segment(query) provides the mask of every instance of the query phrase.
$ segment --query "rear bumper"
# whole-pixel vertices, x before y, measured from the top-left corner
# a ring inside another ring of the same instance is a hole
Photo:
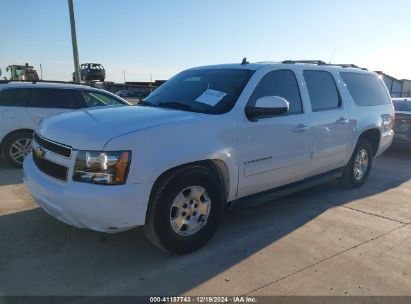
[[[390,147],[393,141],[394,135],[394,131],[392,130],[385,132],[381,135],[379,148],[376,154],[376,157],[380,155]]]
[[[152,183],[137,184],[113,186],[95,185],[91,184],[74,182],[63,182],[55,180],[38,170],[29,154],[24,163],[24,183],[37,203],[48,213],[52,216],[70,225],[80,228],[86,228],[98,231],[112,233],[127,230],[137,226],[144,225],[147,206],[152,185]]]

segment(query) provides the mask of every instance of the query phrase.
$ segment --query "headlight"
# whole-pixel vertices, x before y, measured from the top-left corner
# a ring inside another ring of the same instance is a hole
[[[100,184],[114,185],[123,184],[126,182],[131,156],[131,151],[104,152],[85,151],[79,151],[75,163],[73,175],[73,181],[86,182]]]

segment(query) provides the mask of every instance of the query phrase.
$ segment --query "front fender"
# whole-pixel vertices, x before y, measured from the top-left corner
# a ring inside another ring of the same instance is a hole
[[[171,169],[182,165],[205,160],[218,160],[224,163],[228,171],[229,189],[228,200],[234,199],[237,191],[238,176],[237,157],[234,128],[230,126],[229,119],[222,120],[225,115],[208,117],[206,121],[200,119],[180,122],[164,126],[160,126],[131,133],[110,140],[105,146],[105,150],[109,151],[118,150],[132,150],[132,158],[127,183],[140,183],[153,182],[163,173]]]

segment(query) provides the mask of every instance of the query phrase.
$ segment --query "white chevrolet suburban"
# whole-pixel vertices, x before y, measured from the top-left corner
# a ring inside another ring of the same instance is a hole
[[[391,145],[393,137],[393,106],[387,89],[377,74],[349,65],[331,65],[318,61],[287,61],[280,63],[262,63],[250,64],[243,59],[243,63],[200,67],[183,71],[172,78],[136,106],[107,109],[85,109],[44,119],[34,134],[32,152],[24,161],[24,182],[38,204],[52,216],[73,226],[107,232],[117,232],[143,225],[146,235],[151,242],[165,251],[180,254],[190,252],[205,244],[214,233],[223,211],[229,205],[262,202],[332,178],[337,178],[349,187],[359,187],[366,181],[374,159]]]

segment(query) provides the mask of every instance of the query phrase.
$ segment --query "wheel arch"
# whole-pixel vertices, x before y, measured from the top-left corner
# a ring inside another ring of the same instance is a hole
[[[360,139],[366,139],[371,145],[374,157],[377,153],[379,148],[381,136],[381,132],[379,128],[375,127],[372,127],[362,131],[357,140],[356,145]]]
[[[3,151],[3,147],[5,140],[14,135],[19,133],[28,132],[33,133],[34,131],[34,130],[27,128],[24,128],[20,129],[14,130],[10,132],[4,136],[0,143],[0,151]]]
[[[168,169],[159,175],[156,179],[153,185],[151,192],[152,193],[158,183],[161,182],[164,177],[173,172],[177,170],[195,165],[203,166],[211,170],[218,178],[223,186],[223,190],[225,194],[225,200],[227,201],[229,195],[230,189],[230,176],[228,166],[223,160],[217,159],[207,159],[183,164]]]

